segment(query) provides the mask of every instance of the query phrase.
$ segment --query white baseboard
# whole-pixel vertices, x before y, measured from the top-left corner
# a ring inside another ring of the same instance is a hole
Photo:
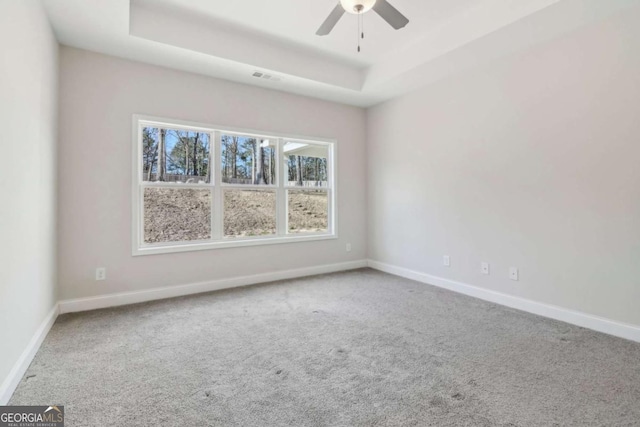
[[[9,401],[15,390],[31,363],[41,345],[55,321],[58,314],[58,307],[57,303],[47,315],[37,330],[34,335],[0,387],[0,405],[6,405]]]
[[[627,324],[577,311],[526,299],[435,276],[369,259],[368,266],[374,269],[442,288],[523,311],[565,322],[600,332],[635,341],[640,342],[640,326]]]
[[[349,262],[324,265],[245,276],[174,286],[105,295],[100,296],[59,301],[59,309],[61,314],[125,305],[201,293],[244,286],[275,281],[355,269],[367,267],[367,259]]]
[[[355,261],[274,272],[177,286],[114,294],[101,296],[60,301],[45,318],[26,348],[0,387],[0,405],[6,405],[55,321],[58,314],[104,308],[188,295],[256,284],[367,267],[439,287],[509,307],[635,341],[640,342],[640,326],[627,324],[556,306],[546,304],[482,288],[372,260]]]
[[[274,281],[349,270],[367,267],[367,260],[355,261],[259,274],[177,286],[158,288],[140,291],[122,293],[86,298],[59,301],[46,317],[0,387],[0,405],[7,404],[59,314],[97,309],[175,297]]]

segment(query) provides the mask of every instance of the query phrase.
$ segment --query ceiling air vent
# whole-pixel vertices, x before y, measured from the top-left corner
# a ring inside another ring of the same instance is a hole
[[[251,75],[254,77],[272,81],[274,82],[278,82],[283,81],[281,77],[256,71]]]

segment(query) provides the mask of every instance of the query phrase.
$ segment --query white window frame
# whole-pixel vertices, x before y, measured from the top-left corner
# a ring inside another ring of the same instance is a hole
[[[188,121],[135,114],[132,121],[132,255],[136,256],[237,247],[302,242],[337,239],[337,171],[336,140],[332,139],[267,132],[206,124]],[[180,184],[165,182],[145,182],[142,177],[142,161],[143,157],[142,130],[146,126],[197,131],[210,134],[210,154],[211,182],[206,184]],[[206,240],[179,242],[165,242],[149,244],[144,242],[144,212],[143,199],[144,189],[150,187],[159,188],[194,189],[208,189],[212,192],[211,227],[211,238]],[[276,148],[276,185],[222,184],[221,157],[221,138],[222,134],[230,134],[261,137],[277,141]],[[231,189],[276,191],[276,235],[260,236],[224,238],[223,233],[224,196],[222,191]],[[286,163],[282,160],[284,142],[299,142],[327,146],[328,152],[327,160],[328,178],[327,187],[302,187],[288,186],[286,178]],[[328,200],[328,232],[310,233],[287,233],[288,211],[287,190],[314,191],[319,190],[326,191]]]

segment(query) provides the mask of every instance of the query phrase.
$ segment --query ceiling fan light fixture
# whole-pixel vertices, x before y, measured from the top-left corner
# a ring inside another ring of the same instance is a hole
[[[367,12],[373,8],[377,0],[340,0],[340,3],[346,12],[353,14],[361,14]]]
[[[317,36],[326,36],[330,33],[341,18],[346,12],[357,15],[359,24],[358,29],[358,38],[364,38],[364,32],[361,31],[363,19],[362,14],[367,12],[373,9],[379,16],[396,30],[403,28],[409,23],[408,19],[386,0],[340,0],[316,32]]]

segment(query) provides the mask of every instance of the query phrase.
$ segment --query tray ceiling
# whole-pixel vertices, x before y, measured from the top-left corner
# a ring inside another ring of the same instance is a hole
[[[403,29],[395,31],[372,11],[364,15],[365,36],[361,53],[357,53],[357,17],[346,13],[330,35],[321,37],[315,35],[316,30],[336,4],[334,0],[43,0],[58,40],[63,44],[107,54],[249,84],[360,106],[370,106],[447,76],[549,40],[629,7],[638,7],[637,0],[604,1],[600,0],[390,0],[411,22]]]

